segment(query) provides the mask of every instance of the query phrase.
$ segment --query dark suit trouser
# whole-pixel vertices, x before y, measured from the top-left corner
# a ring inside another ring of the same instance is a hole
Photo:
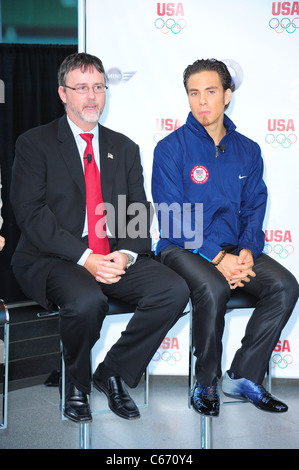
[[[298,283],[292,274],[281,265],[266,255],[262,254],[256,258],[253,270],[257,275],[241,288],[255,296],[259,299],[247,325],[241,348],[236,353],[231,366],[231,370],[240,376],[259,384],[263,381],[272,352],[278,342],[281,332],[292,312],[298,297]],[[193,306],[193,342],[195,350],[196,362],[195,371],[197,379],[202,385],[211,385],[214,379],[221,376],[222,337],[224,328],[224,319],[226,311],[226,304],[229,299],[231,291],[225,278],[211,263],[201,256],[177,247],[169,247],[162,252],[161,261],[181,275],[186,281],[190,289]]]
[[[138,305],[135,312],[120,338],[112,347],[105,357],[104,364],[122,378],[131,387],[137,386],[142,374],[170,328],[174,325],[182,313],[188,301],[189,295],[189,290],[184,280],[173,271],[149,258],[140,258],[128,270],[119,282],[109,285],[98,283],[86,269],[76,264],[61,260],[52,269],[47,280],[47,298],[60,307],[60,334],[64,349],[66,366],[69,379],[82,391],[86,393],[90,393],[90,351],[100,336],[100,332],[103,321],[108,310],[107,295]]]

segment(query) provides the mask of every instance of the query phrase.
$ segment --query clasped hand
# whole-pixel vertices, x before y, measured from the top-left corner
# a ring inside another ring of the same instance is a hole
[[[221,272],[228,282],[230,289],[234,289],[237,287],[242,287],[244,286],[243,282],[250,282],[250,277],[255,277],[256,275],[252,269],[254,265],[253,257],[251,251],[246,249],[240,251],[239,255],[226,254],[221,263],[215,267]]]
[[[84,265],[85,268],[94,276],[97,281],[102,283],[109,284],[117,283],[125,272],[125,268],[127,265],[129,260],[127,254],[117,251],[104,255],[95,254],[93,253],[89,255]]]

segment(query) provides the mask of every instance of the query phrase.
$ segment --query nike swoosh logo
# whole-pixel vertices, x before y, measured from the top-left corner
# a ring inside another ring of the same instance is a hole
[[[243,178],[247,177],[247,175],[243,176],[239,175],[239,179],[243,179]]]

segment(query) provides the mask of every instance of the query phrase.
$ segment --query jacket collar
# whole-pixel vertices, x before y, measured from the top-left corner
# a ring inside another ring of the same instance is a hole
[[[115,177],[116,173],[117,166],[119,161],[119,151],[116,147],[115,143],[115,139],[112,138],[111,132],[105,127],[99,124],[99,134],[100,156],[101,175],[105,175],[101,178],[101,182],[103,198],[104,202],[110,202],[112,197],[112,190]]]
[[[58,122],[58,129],[57,138],[60,143],[60,151],[63,158],[67,167],[71,177],[75,182],[78,186],[84,198],[85,198],[85,184],[84,175],[82,170],[82,166],[77,146],[73,134],[69,125],[67,121],[67,117],[65,114]]]
[[[187,118],[186,125],[192,132],[198,135],[204,136],[208,136],[209,138],[209,135],[204,126],[199,123],[195,118],[192,113],[193,112],[189,112],[189,114]],[[232,132],[236,129],[236,127],[232,120],[225,114],[224,115],[224,120],[223,122],[226,129],[226,135],[230,134]]]

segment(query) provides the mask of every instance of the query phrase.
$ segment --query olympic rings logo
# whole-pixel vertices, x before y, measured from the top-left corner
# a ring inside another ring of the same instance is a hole
[[[166,362],[169,366],[173,366],[178,362],[181,360],[182,356],[180,352],[179,351],[175,352],[172,354],[168,351],[163,351],[163,353],[160,353],[158,350],[152,359],[152,361],[157,362],[161,360]]]
[[[161,140],[168,136],[170,133],[163,134],[161,133],[156,133],[153,135],[153,139],[155,143],[157,143]]]
[[[277,366],[282,369],[284,369],[289,365],[293,363],[293,358],[290,354],[286,354],[283,358],[280,354],[274,354],[272,357],[272,362],[275,364],[271,367],[274,368]]]
[[[162,34],[167,34],[170,32],[176,35],[180,33],[182,29],[186,28],[187,24],[186,20],[183,18],[178,19],[177,22],[174,18],[170,18],[165,21],[163,18],[160,17],[156,19],[154,23],[156,28],[159,29]]]
[[[272,148],[276,149],[280,147],[286,148],[287,149],[297,142],[297,137],[296,135],[292,133],[287,136],[285,134],[281,133],[279,133],[276,137],[273,133],[268,133],[265,137],[265,139],[266,143],[271,145]]]
[[[299,27],[299,17],[295,17],[292,21],[289,18],[285,17],[280,20],[280,21],[276,18],[272,18],[269,22],[269,27],[274,30],[277,34],[281,34],[285,31],[290,34],[293,34]],[[296,20],[298,20],[297,24],[296,25]]]
[[[294,246],[289,244],[285,246],[280,245],[282,244],[277,244],[272,247],[269,243],[265,244],[263,252],[268,255],[272,255],[270,256],[274,258],[278,256],[282,259],[286,259],[290,255],[294,253]]]

